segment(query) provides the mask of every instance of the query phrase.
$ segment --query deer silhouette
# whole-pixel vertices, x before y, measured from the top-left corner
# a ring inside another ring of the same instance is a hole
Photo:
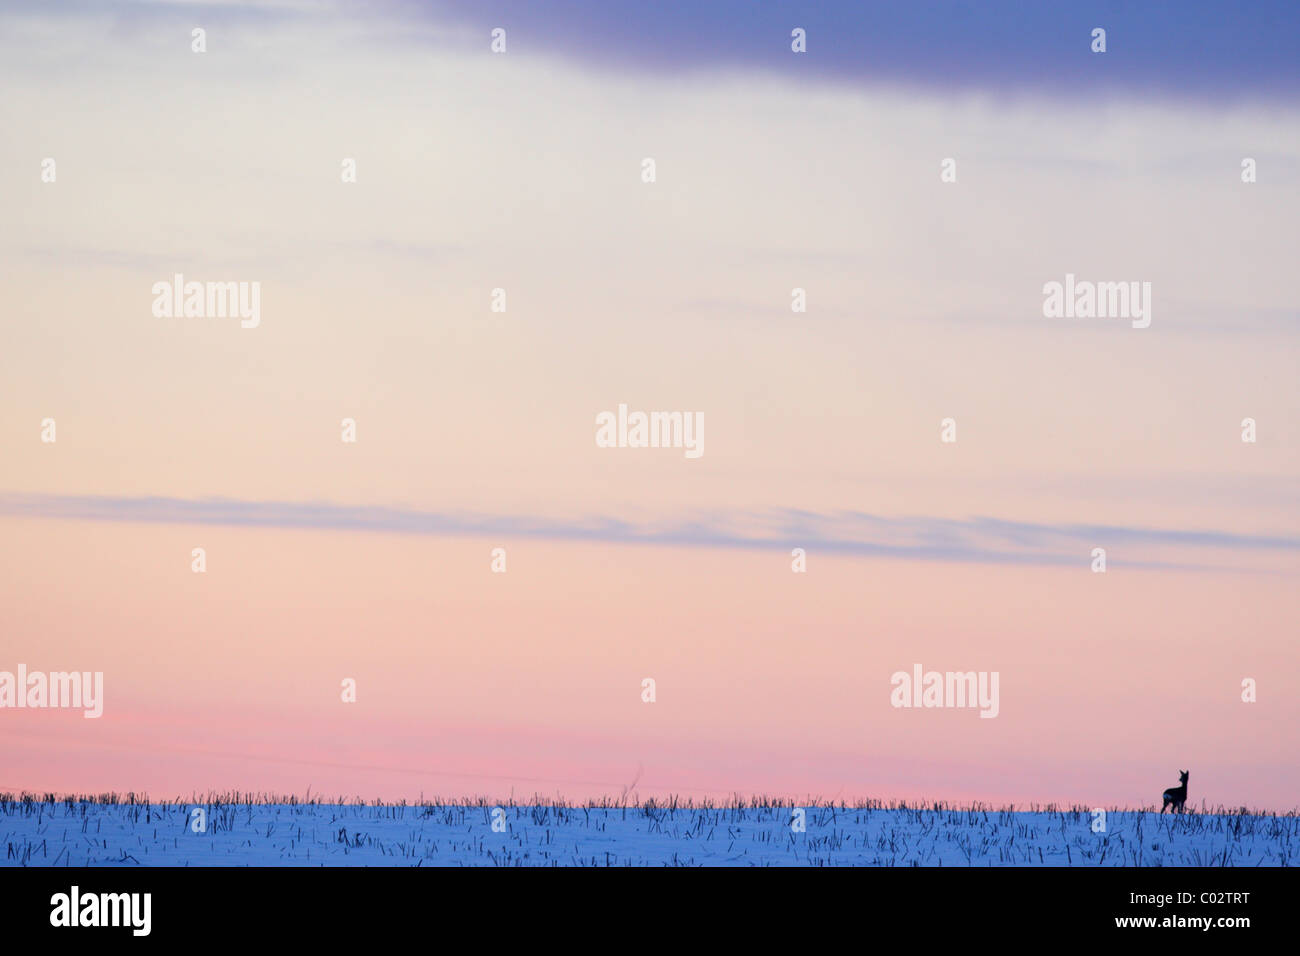
[[[1162,815],[1166,808],[1172,807],[1171,812],[1184,812],[1187,796],[1189,771],[1180,771],[1180,787],[1170,788],[1164,791],[1161,811]]]

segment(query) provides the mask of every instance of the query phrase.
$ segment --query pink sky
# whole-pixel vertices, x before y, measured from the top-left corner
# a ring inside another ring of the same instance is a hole
[[[1172,770],[1191,766],[1207,800],[1284,807],[1296,783],[1293,757],[1300,696],[1294,674],[1295,602],[1280,599],[1280,575],[1006,567],[812,556],[808,574],[792,574],[784,553],[425,537],[409,535],[8,519],[4,570],[6,657],[34,669],[102,669],[106,683],[104,716],[92,721],[70,711],[7,711],[5,786],[58,790],[138,790],[161,796],[225,788],[388,798],[541,792],[575,798],[618,792],[640,772],[639,792],[720,796],[728,792],[1140,805]],[[899,710],[889,706],[890,674],[918,662],[928,668],[1000,671],[1000,714],[990,721],[969,710]],[[489,572],[490,545],[507,548],[508,573]],[[1239,702],[1242,676],[1258,678],[1260,702]],[[209,571],[190,573],[188,548],[207,548]],[[357,703],[340,702],[341,678],[358,680]],[[640,701],[640,681],[657,681],[656,703]]]
[[[1150,805],[1189,768],[1191,801],[1289,810],[1300,803],[1300,600],[1300,410],[1293,278],[1300,124],[1288,106],[1003,100],[751,74],[612,75],[557,56],[492,56],[450,23],[413,38],[396,22],[322,15],[307,22],[229,21],[199,58],[162,14],[103,25],[90,15],[0,14],[0,126],[0,221],[0,521],[0,669],[104,671],[105,714],[0,709],[0,788],[186,795],[215,789],[385,798],[558,795],[728,795]],[[1043,318],[1042,286],[1066,276],[1153,283],[1153,325]],[[891,708],[890,675],[918,664],[939,671],[998,671],[1000,714]],[[179,271],[194,279],[261,282],[262,322],[153,317],[151,286]],[[595,417],[618,406],[703,413],[705,453],[595,447]],[[1259,183],[1239,182],[1241,156],[1261,157]],[[791,573],[791,547],[807,549],[808,573]],[[943,158],[957,157],[958,182],[940,183]],[[491,548],[507,549],[508,572],[491,573]],[[358,182],[339,181],[343,158],[357,158]],[[357,419],[357,443],[340,442],[340,421]],[[957,420],[958,442],[938,441],[945,417]],[[639,180],[645,156],[659,162],[654,185]],[[492,289],[507,289],[508,311],[490,312]],[[1108,550],[1107,574],[1089,569],[1095,547]],[[790,312],[793,288],[807,290],[808,312]],[[340,701],[342,679],[358,681],[357,703]],[[194,547],[207,550],[207,573],[190,572]],[[40,181],[45,157],[58,160],[57,182]],[[1258,442],[1240,441],[1245,417],[1258,422]],[[1257,680],[1258,702],[1241,701],[1242,680]],[[57,421],[57,442],[41,442],[43,419]]]

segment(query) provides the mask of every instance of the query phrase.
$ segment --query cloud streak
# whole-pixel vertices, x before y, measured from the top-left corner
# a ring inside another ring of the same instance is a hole
[[[1206,530],[1190,531],[1088,524],[1042,524],[983,517],[953,519],[928,516],[889,517],[854,511],[825,513],[791,509],[720,514],[657,522],[633,522],[605,515],[562,518],[465,512],[434,512],[390,507],[319,502],[251,501],[221,498],[78,496],[0,493],[0,515],[54,519],[411,534],[441,537],[485,537],[725,550],[766,550],[800,548],[820,554],[914,560],[1042,566],[1087,566],[1092,547],[1107,546],[1109,562],[1130,567],[1171,570],[1213,570],[1209,565],[1143,557],[1155,549],[1273,554],[1300,551],[1300,538]]]

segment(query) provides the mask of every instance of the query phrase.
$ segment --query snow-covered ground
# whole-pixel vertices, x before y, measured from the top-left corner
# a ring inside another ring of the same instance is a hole
[[[121,804],[0,800],[0,840],[4,865],[59,866],[237,865],[328,866],[388,865],[513,866],[624,865],[1111,866],[1293,866],[1300,852],[1300,818],[1237,813],[1164,815],[1149,812],[1109,811],[1103,832],[1094,832],[1094,814],[1085,809],[1024,812],[987,809],[946,809],[809,807],[804,810],[804,832],[794,832],[795,812],[789,807],[668,808],[664,806],[584,807],[510,806],[393,806],[265,803]]]

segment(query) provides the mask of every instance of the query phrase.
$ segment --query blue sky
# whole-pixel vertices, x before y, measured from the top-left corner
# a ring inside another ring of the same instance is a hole
[[[1239,4],[1193,0],[1186,2],[1040,2],[940,0],[917,2],[750,0],[380,0],[370,3],[134,2],[74,2],[39,7],[42,18],[106,18],[124,32],[170,17],[216,26],[256,23],[308,26],[323,16],[339,14],[356,20],[355,43],[364,46],[375,30],[395,29],[412,41],[457,54],[468,36],[481,35],[485,48],[492,28],[506,28],[511,55],[557,54],[581,66],[627,74],[639,71],[668,74],[735,68],[858,85],[899,85],[929,92],[1048,95],[1076,100],[1115,95],[1227,104],[1243,101],[1294,102],[1300,92],[1300,3],[1276,0]],[[808,54],[796,57],[790,53],[790,30],[797,26],[807,30]],[[1107,31],[1107,53],[1091,53],[1091,31],[1099,26]],[[18,16],[34,15],[31,4],[0,2],[0,8]]]
[[[596,0],[473,0],[400,5],[433,10],[487,32],[498,25],[507,29],[512,53],[526,53],[532,46],[607,68],[677,71],[735,65],[856,83],[900,83],[934,90],[1048,93],[1080,98],[1104,92],[1181,97],[1196,100],[1293,99],[1300,88],[1300,4],[1285,2],[1238,4],[1202,2],[1090,2],[1086,3],[972,2],[877,3],[836,0],[814,3],[785,0],[629,0],[613,4]],[[808,55],[791,55],[788,36],[795,25],[808,31]],[[1090,52],[1091,32],[1097,26],[1107,30],[1106,55]]]

